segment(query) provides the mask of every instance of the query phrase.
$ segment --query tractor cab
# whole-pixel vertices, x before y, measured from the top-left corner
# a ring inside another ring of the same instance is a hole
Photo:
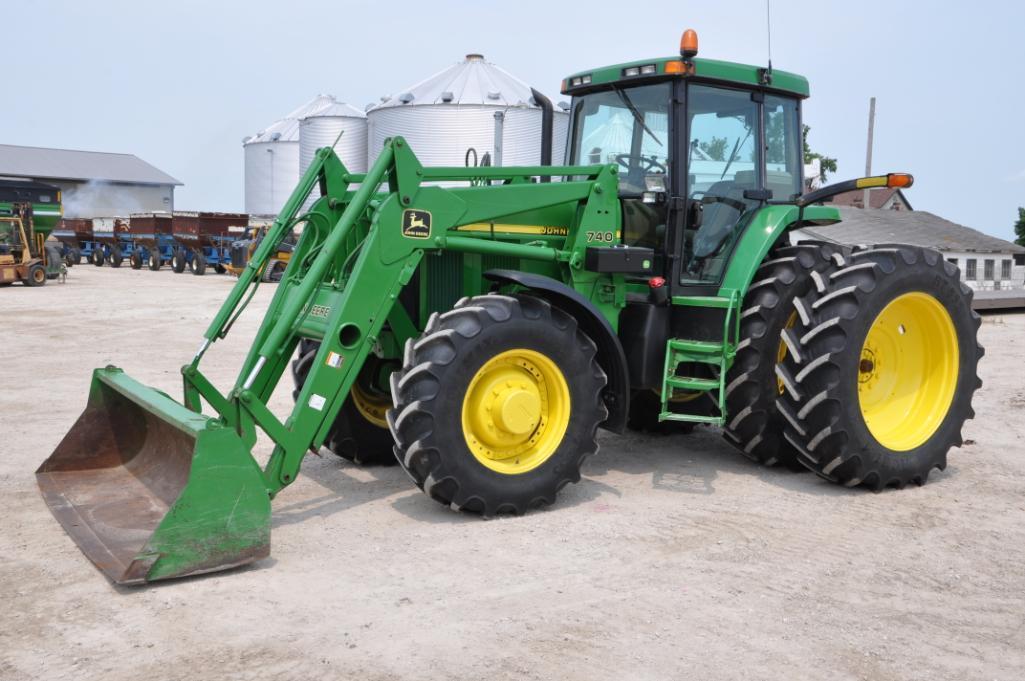
[[[697,36],[688,30],[681,41],[681,56],[616,65],[576,74],[563,81],[563,93],[572,95],[568,164],[616,164],[622,208],[620,244],[654,249],[656,273],[670,281],[674,294],[718,285],[743,227],[758,208],[769,201],[789,201],[803,191],[800,101],[808,95],[808,82],[802,77],[779,71],[697,58]]]

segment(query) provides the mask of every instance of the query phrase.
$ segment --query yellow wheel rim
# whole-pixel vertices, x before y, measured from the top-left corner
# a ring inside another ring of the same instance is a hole
[[[953,400],[959,370],[959,348],[957,335],[951,316],[938,300],[925,293],[915,292],[898,296],[883,309],[872,324],[862,347],[859,365],[858,395],[861,412],[869,431],[882,446],[895,451],[908,451],[925,443],[941,425]]]
[[[353,386],[350,394],[359,413],[368,421],[381,428],[388,428],[386,413],[392,406],[391,400],[386,397],[373,395],[363,390],[356,382]]]
[[[526,349],[514,349],[496,355],[482,366],[473,377],[465,393],[462,410],[462,427],[466,442],[473,456],[485,467],[503,474],[522,474],[540,466],[552,456],[565,435],[569,423],[571,408],[568,384],[562,372],[552,360],[537,351]]]
[[[788,351],[786,343],[781,339],[778,346],[776,360],[777,365],[782,363],[786,356]],[[797,315],[796,311],[792,311],[784,325],[784,329],[789,329],[793,328],[796,322]],[[785,385],[781,379],[777,377],[777,390],[779,395],[783,394],[785,390]]]

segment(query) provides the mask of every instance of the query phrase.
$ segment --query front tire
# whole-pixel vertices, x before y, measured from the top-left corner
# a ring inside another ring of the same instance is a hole
[[[27,276],[23,283],[29,287],[37,287],[45,285],[47,280],[47,276],[45,268],[41,263],[37,263],[30,266],[27,272]]]
[[[888,245],[855,252],[847,266],[831,274],[826,289],[794,300],[800,322],[781,335],[789,350],[777,372],[786,388],[777,405],[787,422],[785,436],[798,449],[798,461],[824,479],[848,486],[864,485],[876,491],[889,486],[901,488],[910,483],[924,484],[933,468],[945,469],[949,448],[962,445],[961,428],[973,415],[971,396],[982,385],[976,370],[983,351],[976,340],[981,320],[971,307],[972,291],[960,282],[957,269],[934,250],[905,245]]]
[[[597,451],[596,430],[608,414],[600,396],[608,379],[595,360],[596,346],[578,327],[573,317],[548,302],[529,295],[508,296],[492,294],[461,300],[450,312],[432,316],[419,340],[407,342],[402,370],[391,375],[391,390],[395,407],[387,416],[396,443],[395,452],[400,464],[423,491],[443,505],[488,516],[503,513],[521,514],[529,509],[552,504],[561,487],[579,481],[582,462]]]
[[[360,465],[392,465],[396,463],[392,436],[385,419],[385,413],[391,406],[391,396],[379,387],[378,374],[387,368],[376,356],[370,355],[365,361],[364,366],[343,405],[324,443],[327,449],[338,456]],[[319,342],[304,339],[300,344],[297,359],[291,364],[295,388],[292,399],[297,399],[320,347]]]

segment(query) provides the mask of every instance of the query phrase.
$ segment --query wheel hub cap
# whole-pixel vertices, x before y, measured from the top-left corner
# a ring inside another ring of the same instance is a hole
[[[570,401],[568,385],[562,372],[550,358],[534,350],[518,349],[498,354],[482,366],[471,380],[463,400],[462,421],[464,436],[472,455],[487,468],[506,474],[524,473],[542,464],[555,452],[567,429],[570,415]]]
[[[895,297],[876,317],[865,338],[858,363],[858,396],[860,409],[868,430],[881,445],[895,451],[908,451],[924,444],[941,426],[953,400],[958,377],[959,351],[957,333],[949,313],[936,298],[921,292],[912,292]]]

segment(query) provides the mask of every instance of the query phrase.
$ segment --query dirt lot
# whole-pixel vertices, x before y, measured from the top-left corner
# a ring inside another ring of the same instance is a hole
[[[989,315],[982,326],[984,388],[976,396],[977,417],[965,430],[972,444],[951,454],[951,465],[923,487],[877,494],[835,488],[811,476],[758,468],[731,450],[712,429],[670,438],[605,435],[580,484],[565,489],[556,507],[519,518],[485,521],[453,513],[419,493],[398,468],[357,468],[329,455],[307,458],[301,478],[275,501],[272,557],[250,568],[143,588],[116,589],[88,562],[54,520],[37,492],[33,471],[55,446],[84,406],[91,368],[115,362],[140,381],[180,395],[178,367],[189,359],[231,278],[85,266],[73,267],[67,284],[2,289],[4,372],[0,419],[0,679],[105,679],[508,679],[1021,679],[1025,673],[1025,371],[1025,315]],[[250,315],[204,361],[208,373],[221,387],[231,384],[257,317]],[[290,408],[289,385],[274,398],[279,414]],[[273,288],[265,286],[251,308],[261,310]]]

